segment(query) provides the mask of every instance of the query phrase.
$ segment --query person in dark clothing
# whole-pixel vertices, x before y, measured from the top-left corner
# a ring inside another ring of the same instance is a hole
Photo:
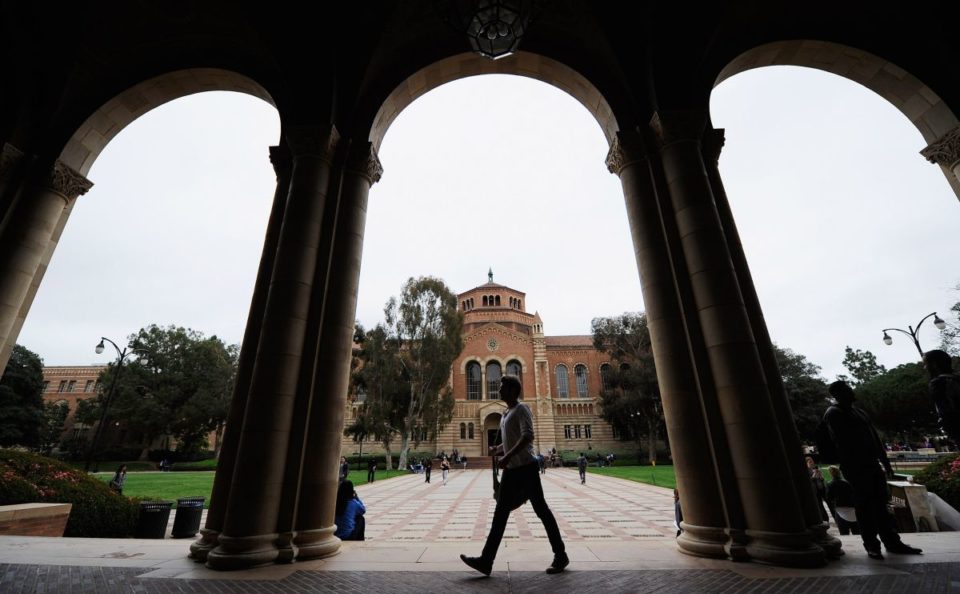
[[[826,494],[826,485],[825,480],[821,471],[814,460],[811,456],[805,456],[806,463],[812,486],[815,492],[817,498],[819,511],[823,521],[828,521],[829,517],[824,506],[824,502]]]
[[[844,479],[840,468],[836,466],[830,466],[828,470],[831,476],[831,481],[826,487],[826,502],[841,535],[854,534],[860,534],[859,526],[856,519],[854,491],[852,485]]]
[[[544,497],[538,466],[532,445],[534,439],[533,418],[529,408],[518,402],[522,389],[519,379],[514,376],[502,376],[499,395],[508,408],[501,417],[500,434],[502,438],[501,445],[489,448],[491,455],[501,455],[498,466],[504,472],[489,534],[480,557],[460,556],[461,560],[470,567],[489,576],[511,512],[528,499],[538,517],[542,521],[554,554],[553,562],[545,571],[550,574],[561,573],[570,563],[558,524]]]
[[[367,482],[371,483],[375,481],[375,474],[377,467],[377,463],[375,458],[371,458],[368,463],[368,469]]]
[[[577,463],[579,474],[581,480],[581,484],[585,484],[586,471],[587,467],[587,460],[583,452],[581,452],[578,458]]]
[[[933,350],[926,353],[922,359],[930,377],[929,386],[929,393],[938,414],[940,426],[956,445],[960,446],[960,377],[952,371],[952,361],[949,354],[941,350]]]
[[[338,482],[342,484],[347,478],[349,474],[349,465],[345,457],[341,457],[339,467],[338,478]]]
[[[836,404],[829,407],[823,418],[839,457],[841,470],[853,488],[855,508],[864,546],[870,558],[882,560],[881,541],[889,554],[920,554],[922,550],[902,543],[892,517],[887,511],[888,493],[885,474],[892,477],[893,471],[882,444],[866,413],[853,405],[855,398],[853,389],[843,381],[836,381],[829,386],[829,394],[836,399]]]
[[[432,460],[428,458],[425,460],[424,465],[425,483],[430,483],[432,467]]]

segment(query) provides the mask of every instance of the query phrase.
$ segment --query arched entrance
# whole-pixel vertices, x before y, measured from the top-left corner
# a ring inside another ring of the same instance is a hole
[[[498,445],[502,442],[502,438],[499,434],[500,423],[502,416],[500,413],[490,413],[484,418],[483,425],[483,442],[481,450],[484,453],[488,451],[488,448]]]

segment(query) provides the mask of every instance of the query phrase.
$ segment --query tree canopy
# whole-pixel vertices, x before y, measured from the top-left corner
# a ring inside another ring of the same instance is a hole
[[[354,380],[367,391],[362,412],[366,429],[388,447],[395,434],[400,440],[399,467],[405,468],[410,445],[419,445],[421,439],[433,440],[451,420],[454,404],[452,392],[448,382],[451,366],[462,350],[463,314],[457,309],[457,297],[441,279],[426,276],[409,279],[404,285],[399,299],[391,296],[385,307],[385,322],[365,334],[360,369]],[[353,429],[353,434],[362,429],[358,426]]]
[[[850,372],[850,377],[844,376],[838,376],[838,378],[843,380],[855,387],[860,385],[886,373],[886,368],[877,362],[876,356],[869,350],[852,349],[850,346],[846,346],[843,362],[844,367]]]
[[[629,312],[613,317],[601,317],[593,319],[591,323],[594,347],[610,357],[609,367],[602,369],[601,416],[622,434],[634,436],[639,446],[642,437],[647,439],[649,460],[656,460],[656,442],[663,419],[662,407],[646,317],[644,313]]]
[[[827,386],[820,374],[820,367],[812,363],[803,355],[789,349],[774,345],[775,354],[801,442],[813,443],[815,430],[829,404],[827,397]]]
[[[15,345],[0,382],[0,446],[20,445],[27,447],[37,447],[41,445],[46,419],[43,401],[43,363],[39,355],[20,345]]]
[[[920,363],[907,363],[890,370],[860,385],[856,391],[857,404],[867,412],[876,426],[890,439],[899,438],[908,441],[919,441],[923,436],[938,435],[940,431],[935,410],[928,394],[928,377]]]
[[[135,350],[136,356],[119,371],[114,362],[100,376],[101,393],[95,400],[85,401],[78,408],[78,420],[90,424],[99,420],[101,406],[116,377],[116,388],[109,410],[109,417],[123,422],[129,434],[140,435],[139,444],[145,456],[152,440],[163,435],[171,435],[179,441],[181,450],[204,447],[208,432],[218,431],[218,441],[226,419],[235,378],[238,346],[226,344],[216,336],[206,337],[199,332],[181,327],[151,325],[128,337],[129,347]]]

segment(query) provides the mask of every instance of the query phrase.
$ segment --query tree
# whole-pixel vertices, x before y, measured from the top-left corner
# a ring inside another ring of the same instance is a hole
[[[400,449],[399,468],[405,468],[411,439],[418,445],[422,431],[431,442],[452,418],[453,400],[448,381],[451,366],[463,348],[462,334],[463,314],[457,309],[457,297],[442,280],[432,277],[411,278],[403,286],[399,301],[392,296],[385,307],[385,323],[383,327],[387,341],[398,360],[408,387],[408,395],[398,408],[405,411],[400,429]]]
[[[235,379],[238,350],[236,345],[227,345],[216,336],[206,337],[201,332],[174,326],[162,327],[151,325],[128,337],[130,347],[136,350],[137,358],[125,364],[118,380],[109,410],[109,417],[123,422],[128,432],[140,436],[141,459],[146,459],[151,443],[159,436],[170,435],[179,440],[178,451],[190,451],[205,447],[207,434],[214,431],[218,435],[213,449],[218,452]],[[112,364],[101,374],[100,383],[103,392],[94,399],[78,405],[77,417],[83,422],[92,423],[99,419],[101,407],[117,372],[116,364]]]
[[[392,468],[391,445],[403,424],[403,403],[410,391],[398,355],[395,342],[390,340],[385,326],[379,325],[371,331],[357,334],[356,330],[354,340],[360,347],[354,359],[351,389],[357,399],[362,398],[363,402],[358,411],[358,420],[363,419],[361,424],[352,424],[345,429],[345,435],[356,438],[361,433],[371,436],[382,445],[386,453],[387,470]]]
[[[0,382],[0,446],[8,446],[17,445],[29,447],[36,447],[40,445],[45,421],[43,399],[43,363],[39,355],[20,345],[15,345]]]
[[[64,401],[57,402],[46,402],[44,405],[44,425],[38,446],[41,452],[48,453],[59,444],[66,420],[69,415],[69,405]]]
[[[843,380],[855,387],[871,380],[885,373],[887,368],[877,363],[876,356],[868,350],[853,349],[849,346],[846,346],[843,364],[851,374],[852,379],[845,376],[838,376],[838,378]]]
[[[940,431],[937,416],[928,394],[928,377],[920,363],[908,363],[897,367],[860,385],[856,391],[858,403],[870,416],[876,426],[890,437],[897,436],[907,441],[915,441],[926,435],[939,435]]]
[[[610,356],[610,367],[602,373],[601,416],[620,432],[635,436],[639,448],[643,436],[647,439],[649,461],[656,461],[656,440],[663,421],[662,407],[646,317],[644,313],[627,312],[619,316],[607,318],[596,318],[591,322],[594,347]]]
[[[946,328],[941,333],[941,343],[940,348],[953,356],[960,356],[960,301],[958,301],[951,306],[950,311],[954,319],[949,321],[949,315],[945,316],[947,324]],[[960,283],[954,289],[960,293]]]
[[[814,440],[814,433],[828,405],[826,383],[820,375],[820,367],[807,360],[806,357],[789,349],[774,345],[774,351],[797,428],[801,440],[811,444]]]

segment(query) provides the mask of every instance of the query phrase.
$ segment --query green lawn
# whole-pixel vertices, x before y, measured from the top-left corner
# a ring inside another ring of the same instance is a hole
[[[137,497],[147,500],[167,500],[174,501],[179,497],[205,496],[205,507],[208,506],[214,478],[214,472],[206,471],[181,471],[177,472],[128,472],[123,493],[130,497]],[[366,484],[367,471],[352,470],[348,477],[355,485]],[[406,471],[392,470],[377,470],[376,480],[382,480],[410,473]],[[107,483],[113,476],[113,472],[102,472],[94,476]]]
[[[615,477],[668,488],[676,488],[676,480],[673,465],[658,465],[656,466],[618,466],[598,468],[594,466],[588,467],[588,473]]]

